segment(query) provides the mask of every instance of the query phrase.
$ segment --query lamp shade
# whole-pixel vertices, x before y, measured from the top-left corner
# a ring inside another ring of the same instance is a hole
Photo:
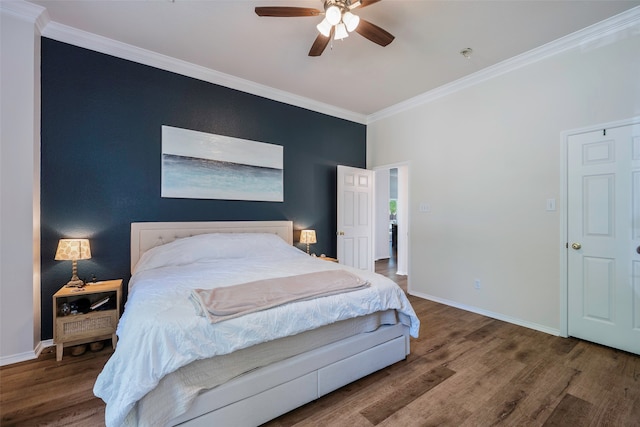
[[[348,33],[346,27],[344,23],[339,23],[339,24],[335,26],[336,31],[335,29],[334,39],[336,40],[340,40],[345,38],[348,37]]]
[[[328,7],[325,12],[325,18],[331,25],[335,25],[339,23],[341,19],[342,15],[340,8],[334,5],[333,5],[329,7]]]
[[[302,230],[301,232],[300,239],[300,243],[313,244],[317,243],[315,230]]]
[[[350,12],[345,12],[342,18],[344,24],[345,24],[347,31],[351,32],[355,30],[359,23],[360,19],[357,15],[355,15]]]
[[[325,17],[321,23],[317,25],[317,27],[318,31],[326,37],[329,37],[331,32],[332,26],[327,20]]]
[[[90,259],[91,255],[89,241],[88,239],[60,239],[57,248],[55,256],[55,260],[81,260]]]

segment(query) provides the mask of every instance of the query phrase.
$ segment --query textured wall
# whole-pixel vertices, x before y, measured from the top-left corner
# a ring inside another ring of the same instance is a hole
[[[295,229],[316,228],[319,242],[311,248],[316,252],[335,256],[336,164],[364,167],[366,160],[366,126],[358,124],[73,46],[44,38],[42,42],[42,154],[41,187],[42,333],[43,339],[52,338],[52,318],[51,295],[70,278],[71,263],[53,260],[58,239],[64,237],[87,237],[91,239],[92,260],[79,261],[79,277],[90,279],[93,273],[100,279],[129,278],[129,234],[131,221],[293,220]],[[284,203],[214,200],[170,199],[160,197],[161,156],[161,125],[166,125],[280,145],[284,146]]]

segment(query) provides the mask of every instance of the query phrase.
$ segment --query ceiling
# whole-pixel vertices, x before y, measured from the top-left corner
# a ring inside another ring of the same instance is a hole
[[[318,0],[229,1],[207,0],[33,0],[30,2],[46,7],[50,22],[62,24],[278,90],[362,115],[367,116],[555,40],[639,5],[640,1],[591,0],[587,1],[519,0],[466,1],[410,0],[386,0],[354,11],[359,16],[387,30],[397,38],[389,45],[383,48],[354,33],[344,40],[333,42],[320,57],[308,57],[308,52],[317,34],[316,26],[323,17],[274,18],[257,16],[254,11],[255,6],[296,6],[323,9],[323,2]],[[467,59],[459,53],[464,48],[473,48],[472,58]]]

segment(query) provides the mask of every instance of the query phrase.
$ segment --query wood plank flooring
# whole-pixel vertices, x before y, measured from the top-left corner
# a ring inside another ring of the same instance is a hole
[[[313,426],[385,427],[399,426],[640,426],[640,357],[575,339],[564,339],[414,297],[409,297],[422,323],[420,337],[411,341],[412,349],[408,359],[366,377],[268,423],[266,427]],[[104,426],[104,404],[91,393],[95,379],[112,352],[108,344],[102,351],[71,357],[66,349],[64,360],[56,363],[54,347],[45,350],[38,359],[0,368],[0,426]],[[406,288],[406,277],[394,275],[393,259],[376,263],[376,270],[392,278]]]

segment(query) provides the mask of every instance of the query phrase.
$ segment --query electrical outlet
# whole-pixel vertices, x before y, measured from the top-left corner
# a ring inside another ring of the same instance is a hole
[[[479,279],[475,279],[474,284],[474,288],[478,290],[481,289],[481,281]]]

